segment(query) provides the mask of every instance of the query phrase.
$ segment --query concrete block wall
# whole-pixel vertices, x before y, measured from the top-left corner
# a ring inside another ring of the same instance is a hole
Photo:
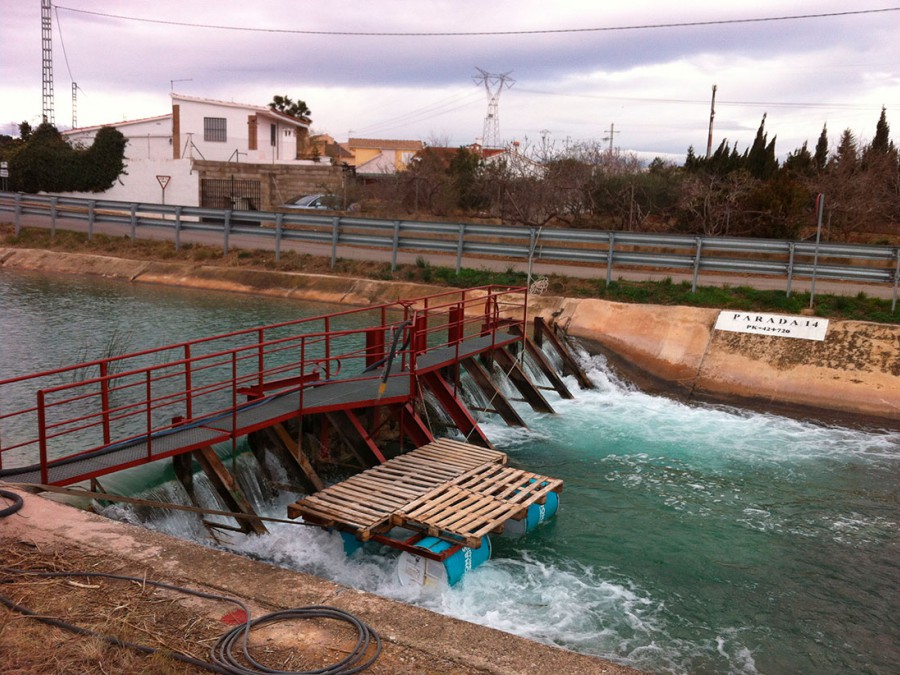
[[[343,187],[342,168],[332,166],[326,162],[296,165],[272,164],[230,163],[195,160],[194,169],[201,178],[247,180],[260,180],[261,195],[261,210],[272,210],[294,197],[307,194],[322,193],[341,194]]]

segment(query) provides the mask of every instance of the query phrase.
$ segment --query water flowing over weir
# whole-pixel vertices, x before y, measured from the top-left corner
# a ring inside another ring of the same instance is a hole
[[[569,401],[545,391],[557,415],[533,413],[525,403],[513,402],[530,429],[508,427],[489,414],[481,425],[497,448],[509,454],[511,464],[565,479],[560,516],[520,540],[493,537],[493,558],[449,591],[419,594],[396,580],[396,551],[371,544],[347,558],[338,537],[316,528],[274,523],[263,537],[223,531],[216,546],[545,642],[617,660],[651,672],[781,673],[900,672],[898,616],[900,439],[894,432],[842,428],[724,407],[692,406],[645,394],[614,378],[600,358],[592,357],[590,375],[599,388],[585,392],[567,379],[575,398]],[[99,303],[107,315],[146,317],[133,339],[163,343],[297,315],[297,303],[239,296],[143,288],[99,281],[66,282],[0,275],[0,362],[31,370],[58,365],[70,356],[61,351],[85,343],[106,328],[89,309]],[[102,481],[112,491],[187,504],[187,496],[172,476],[149,465]],[[272,490],[261,477],[255,457],[238,445],[237,480],[262,514],[281,518],[298,494]],[[109,506],[108,514],[209,544],[208,533],[194,514]],[[197,477],[199,501],[220,509],[217,495]],[[275,483],[288,481],[268,455],[265,460]],[[35,365],[21,346],[38,343]],[[231,467],[230,444],[218,450]]]

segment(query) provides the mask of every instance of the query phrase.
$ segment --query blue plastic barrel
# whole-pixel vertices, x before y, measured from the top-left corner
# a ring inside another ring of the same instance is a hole
[[[559,506],[559,497],[557,492],[549,492],[546,497],[544,504],[531,504],[526,511],[526,516],[520,520],[510,519],[504,523],[503,535],[514,537],[522,536],[534,530],[541,524],[556,514]]]
[[[452,586],[462,579],[466,573],[476,568],[489,559],[491,554],[491,546],[490,537],[484,536],[480,548],[463,547],[442,561],[437,561],[405,551],[400,556],[398,569],[401,585],[437,586],[442,587]],[[425,537],[415,545],[435,553],[442,553],[455,545],[435,537]]]

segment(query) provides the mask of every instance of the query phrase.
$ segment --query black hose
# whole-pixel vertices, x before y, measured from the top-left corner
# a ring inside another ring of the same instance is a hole
[[[381,640],[376,632],[352,614],[339,609],[325,606],[311,606],[279,611],[251,620],[249,609],[240,600],[137,577],[96,572],[39,572],[0,567],[0,572],[46,578],[63,578],[72,577],[113,579],[132,582],[187,594],[202,598],[236,604],[244,613],[248,620],[221,636],[211,651],[211,660],[207,662],[169,650],[162,650],[122,640],[116,637],[102,634],[53,618],[40,615],[0,595],[0,603],[13,610],[42,622],[79,634],[100,638],[113,645],[130,648],[143,653],[163,653],[177,660],[197,666],[213,672],[231,675],[258,675],[262,673],[281,675],[348,675],[365,670],[377,660],[382,650]],[[347,657],[329,666],[311,671],[284,671],[271,669],[257,662],[249,653],[249,638],[252,627],[285,621],[310,618],[328,618],[348,622],[356,628],[358,636],[356,646]],[[234,657],[237,646],[251,667],[244,666]],[[363,656],[374,643],[375,653],[363,662]]]
[[[23,505],[23,499],[19,494],[6,490],[0,489],[0,497],[8,500],[12,503],[8,506],[0,510],[0,518],[12,515],[20,510]]]

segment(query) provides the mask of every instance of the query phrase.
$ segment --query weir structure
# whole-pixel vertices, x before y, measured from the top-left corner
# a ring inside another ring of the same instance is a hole
[[[527,330],[528,293],[525,287],[486,286],[437,294],[243,330],[0,380],[0,481],[38,486],[66,486],[87,481],[100,490],[98,478],[125,469],[171,458],[176,476],[192,496],[195,461],[231,511],[243,515],[235,529],[262,534],[267,530],[220,454],[244,436],[266,471],[265,453],[274,453],[288,470],[291,490],[308,495],[289,507],[288,516],[344,532],[346,540],[376,540],[436,561],[481,546],[483,536],[544,511],[550,497],[555,505],[561,481],[506,466],[507,456],[495,450],[462,396],[463,372],[488,403],[481,410],[496,413],[509,425],[526,424],[497,384],[504,377],[536,412],[554,412],[540,389],[551,388],[567,399],[573,396],[538,345],[548,340],[582,386],[591,386],[564,344],[544,322],[536,319],[533,340]],[[346,466],[358,474],[328,487],[321,476],[321,467]],[[455,430],[456,439],[436,438],[431,421],[436,412]],[[550,384],[538,385],[529,376],[525,361]],[[448,545],[422,545],[425,537]]]

